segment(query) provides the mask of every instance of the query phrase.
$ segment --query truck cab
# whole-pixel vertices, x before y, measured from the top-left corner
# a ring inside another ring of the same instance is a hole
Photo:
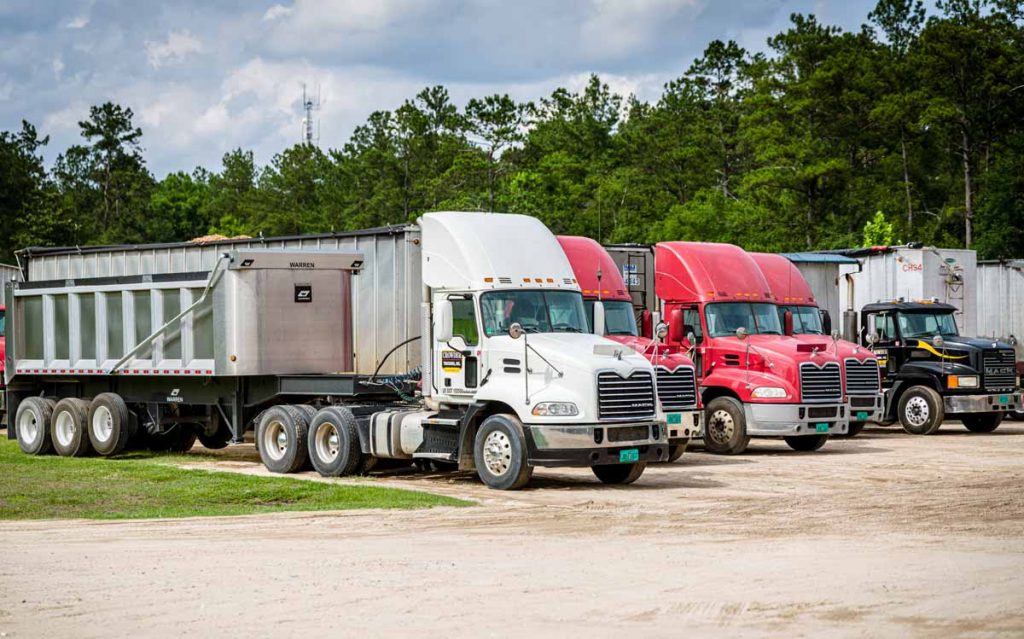
[[[668,323],[667,345],[692,350],[705,411],[703,444],[710,453],[729,454],[743,453],[752,437],[783,438],[792,449],[803,451],[818,450],[832,434],[846,434],[849,425],[840,361],[829,349],[829,339],[802,341],[785,335],[774,297],[757,264],[741,247],[725,244],[683,242],[661,242],[650,249],[628,244],[608,247],[614,259],[635,276],[629,290],[635,302],[655,300]]]
[[[651,337],[641,336],[631,297],[617,266],[605,249],[593,239],[575,236],[559,236],[558,240],[569,261],[582,292],[590,331],[632,349],[649,360],[656,370],[658,402],[667,424],[670,448],[669,461],[675,461],[682,455],[691,438],[699,437],[702,425],[702,408],[697,390],[694,363],[680,347],[668,347],[657,334]],[[649,328],[653,320],[642,312],[640,325],[647,324],[649,332],[658,333],[658,327]],[[667,327],[661,326],[661,332],[666,333]]]
[[[880,387],[880,374],[877,360],[871,350],[842,339],[832,332],[831,319],[827,311],[820,309],[809,284],[796,266],[783,255],[763,253],[750,253],[770,286],[785,333],[804,343],[820,343],[822,339],[830,338],[829,349],[842,361],[844,393],[847,397],[850,423],[848,434],[852,436],[860,432],[868,421],[882,421],[884,396]]]
[[[1006,413],[1022,409],[1020,389],[1017,384],[1013,346],[991,339],[960,336],[955,317],[957,307],[931,300],[910,302],[896,300],[865,305],[861,310],[861,344],[874,350],[882,370],[882,385],[886,393],[884,420],[890,423],[898,420],[906,431],[912,434],[934,434],[947,416],[958,418],[971,432],[990,432],[997,429]]]

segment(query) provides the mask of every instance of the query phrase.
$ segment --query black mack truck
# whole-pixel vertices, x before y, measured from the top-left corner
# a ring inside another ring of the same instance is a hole
[[[908,302],[899,300],[869,304],[861,309],[861,342],[873,350],[878,359],[885,396],[884,423],[900,422],[905,431],[912,434],[925,435],[936,433],[946,417],[958,419],[972,432],[991,432],[997,428],[1008,411],[1022,410],[1022,400],[1015,369],[1014,349],[1011,345],[989,339],[960,336],[954,317],[957,307],[933,301]]]

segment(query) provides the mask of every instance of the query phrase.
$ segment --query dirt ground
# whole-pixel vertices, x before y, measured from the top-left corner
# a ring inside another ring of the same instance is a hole
[[[935,437],[912,437],[890,429],[870,430],[852,440],[832,440],[818,453],[795,453],[780,442],[758,441],[747,455],[728,458],[689,452],[676,464],[652,467],[631,487],[603,487],[586,471],[538,471],[529,490],[511,493],[491,492],[467,475],[384,473],[375,482],[479,500],[478,507],[408,512],[372,511],[131,522],[60,521],[0,522],[4,553],[0,568],[0,637],[71,636],[298,636],[301,632],[342,636],[566,636],[835,636],[1024,637],[1024,424],[1008,423],[991,435],[971,435],[958,425],[947,425]],[[251,446],[227,448],[216,467],[239,472],[264,473]]]

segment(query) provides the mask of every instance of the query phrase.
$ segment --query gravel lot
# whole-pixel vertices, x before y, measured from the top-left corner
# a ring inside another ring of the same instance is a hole
[[[382,473],[375,482],[477,499],[479,507],[425,511],[374,511],[128,522],[64,521],[0,522],[5,551],[0,570],[0,636],[295,636],[302,632],[398,636],[622,635],[627,632],[658,636],[1024,636],[1024,426],[1009,422],[991,435],[975,435],[952,423],[931,438],[912,437],[891,429],[870,430],[853,440],[833,440],[817,453],[795,453],[780,442],[758,441],[745,456],[727,458],[689,452],[676,464],[651,467],[634,487],[604,487],[588,471],[538,472],[530,490],[507,494],[488,490],[468,475]],[[229,447],[212,466],[237,472],[264,473],[251,446]]]

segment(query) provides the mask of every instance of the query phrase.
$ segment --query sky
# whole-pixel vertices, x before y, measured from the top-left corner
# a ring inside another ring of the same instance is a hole
[[[238,147],[253,150],[260,164],[301,139],[303,84],[320,95],[319,127],[321,148],[339,148],[373,110],[395,109],[425,86],[443,84],[459,106],[472,97],[504,92],[519,100],[538,100],[559,86],[581,89],[590,73],[598,73],[616,92],[655,101],[665,83],[681,75],[712,39],[733,40],[750,50],[767,50],[766,38],[786,28],[791,13],[813,13],[823,22],[855,30],[866,20],[875,0],[399,0],[145,0],[112,2],[97,0],[0,0],[0,130],[17,130],[25,118],[51,139],[45,154],[48,163],[69,146],[80,141],[78,122],[87,117],[89,106],[110,100],[131,108],[142,131],[147,164],[158,178],[172,171],[204,167],[216,170],[224,153]]]

